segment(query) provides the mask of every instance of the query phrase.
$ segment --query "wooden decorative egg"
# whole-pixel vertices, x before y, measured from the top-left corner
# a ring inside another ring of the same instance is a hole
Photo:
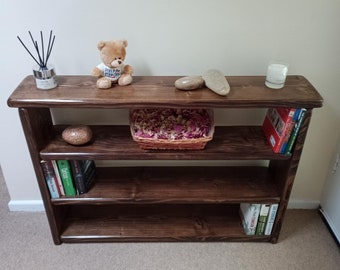
[[[68,127],[62,132],[62,136],[63,140],[72,145],[82,145],[88,143],[92,138],[92,131],[89,126],[83,125],[73,125]]]

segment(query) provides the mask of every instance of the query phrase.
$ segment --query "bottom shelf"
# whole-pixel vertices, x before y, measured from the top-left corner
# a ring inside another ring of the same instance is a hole
[[[246,236],[242,228],[238,204],[212,204],[198,205],[176,204],[156,205],[146,204],[142,205],[130,204],[124,204],[120,205],[95,205],[91,206],[79,205],[74,205],[68,206],[68,211],[63,223],[64,227],[61,237],[61,242],[128,242],[145,241],[149,242],[158,241],[259,241],[270,241],[270,236]]]

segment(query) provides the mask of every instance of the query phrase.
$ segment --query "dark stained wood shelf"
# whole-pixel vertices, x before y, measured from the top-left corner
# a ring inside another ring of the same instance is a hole
[[[177,90],[174,86],[175,81],[181,77],[173,76],[135,76],[134,81],[131,85],[122,87],[117,86],[109,90],[101,90],[96,88],[96,78],[89,76],[58,76],[58,87],[48,91],[37,90],[35,84],[33,76],[27,76],[10,97],[8,103],[10,107],[59,108],[123,108],[146,107],[183,107],[188,108],[192,107],[209,108],[248,108],[271,107],[296,107],[313,108],[322,106],[322,98],[304,76],[288,76],[283,90],[275,90],[268,88],[264,85],[265,80],[265,76],[228,76],[227,79],[231,87],[230,93],[226,97],[217,95],[208,89],[204,88],[193,91],[185,91]]]
[[[92,126],[94,140],[85,146],[72,146],[63,141],[60,135],[65,126],[57,126],[55,131],[56,135],[40,153],[41,158],[45,160],[58,159],[88,159],[137,160],[148,160],[152,159],[165,160],[189,160],[193,159],[198,160],[247,160],[245,159],[258,160],[287,160],[290,156],[273,153],[267,140],[266,139],[260,126],[236,126],[216,127],[213,140],[209,142],[204,150],[167,151],[153,150],[146,150],[140,149],[137,143],[133,140],[128,126]]]
[[[169,242],[176,241],[270,241],[268,236],[249,237],[245,235],[241,223],[238,212],[238,205],[224,205],[226,204],[212,205],[140,205],[135,206],[127,205],[89,206],[70,206],[64,224],[65,226],[61,235],[62,242],[96,242],[101,241],[118,242],[165,241]]]
[[[142,203],[157,204],[168,203],[172,204],[177,203],[187,204],[198,203],[233,203],[261,201],[268,203],[278,203],[280,198],[280,193],[271,176],[268,171],[268,167],[243,167],[241,171],[238,167],[218,167],[185,166],[181,167],[121,167],[97,168],[97,172],[95,184],[88,193],[74,197],[64,197],[52,200],[53,205],[70,204],[107,204],[118,203],[123,204],[130,203]]]
[[[8,99],[8,105],[18,110],[40,190],[54,243],[105,242],[140,241],[263,241],[276,243],[279,237],[313,110],[322,106],[323,99],[305,77],[289,75],[283,89],[273,90],[264,86],[265,76],[233,76],[227,77],[231,90],[227,96],[219,96],[206,88],[190,91],[181,91],[174,88],[175,76],[135,76],[132,84],[124,87],[117,86],[109,90],[96,89],[96,79],[90,76],[58,76],[58,87],[47,91],[37,90],[32,76],[26,77]],[[177,151],[143,150],[133,140],[128,126],[96,125],[91,126],[94,136],[91,142],[83,146],[72,146],[61,140],[61,133],[65,126],[53,124],[53,108],[66,109],[129,109],[138,107],[216,108],[266,108],[283,107],[306,108],[306,113],[294,146],[291,155],[274,154],[264,136],[261,126],[216,126],[213,140],[207,144],[204,150]],[[98,167],[94,185],[86,194],[72,197],[51,198],[41,166],[41,160],[59,160],[83,159],[139,162],[145,160],[147,165],[131,167]],[[239,213],[240,203],[277,203],[279,207],[271,234],[267,236],[249,236],[245,234]],[[260,165],[219,166],[199,165],[185,166],[188,160],[212,161],[223,160],[250,161]],[[167,166],[156,167],[153,163],[157,160],[166,160]],[[183,166],[178,165],[182,159]]]

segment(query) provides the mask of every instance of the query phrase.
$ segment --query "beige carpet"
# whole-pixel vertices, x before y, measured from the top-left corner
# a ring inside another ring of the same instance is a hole
[[[9,212],[7,206],[9,198],[3,179],[0,174],[0,268],[5,270],[12,269],[18,270],[23,269],[70,269],[74,270],[97,269],[146,269],[150,270],[177,269],[199,269],[218,270],[225,269],[236,270],[259,269],[287,269],[331,270],[340,269],[340,255],[339,248],[324,224],[317,211],[307,210],[289,210],[286,217],[278,244],[262,243],[122,243],[90,244],[65,244],[58,246],[53,245],[46,218],[44,213],[29,213]]]

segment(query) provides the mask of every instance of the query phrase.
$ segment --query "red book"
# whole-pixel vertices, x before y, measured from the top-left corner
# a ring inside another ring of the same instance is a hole
[[[287,133],[291,132],[291,125],[294,120],[294,116],[296,109],[294,108],[269,108],[263,123],[263,129],[264,133],[270,144],[272,148],[275,153],[280,153],[280,151],[285,139],[289,134]]]

